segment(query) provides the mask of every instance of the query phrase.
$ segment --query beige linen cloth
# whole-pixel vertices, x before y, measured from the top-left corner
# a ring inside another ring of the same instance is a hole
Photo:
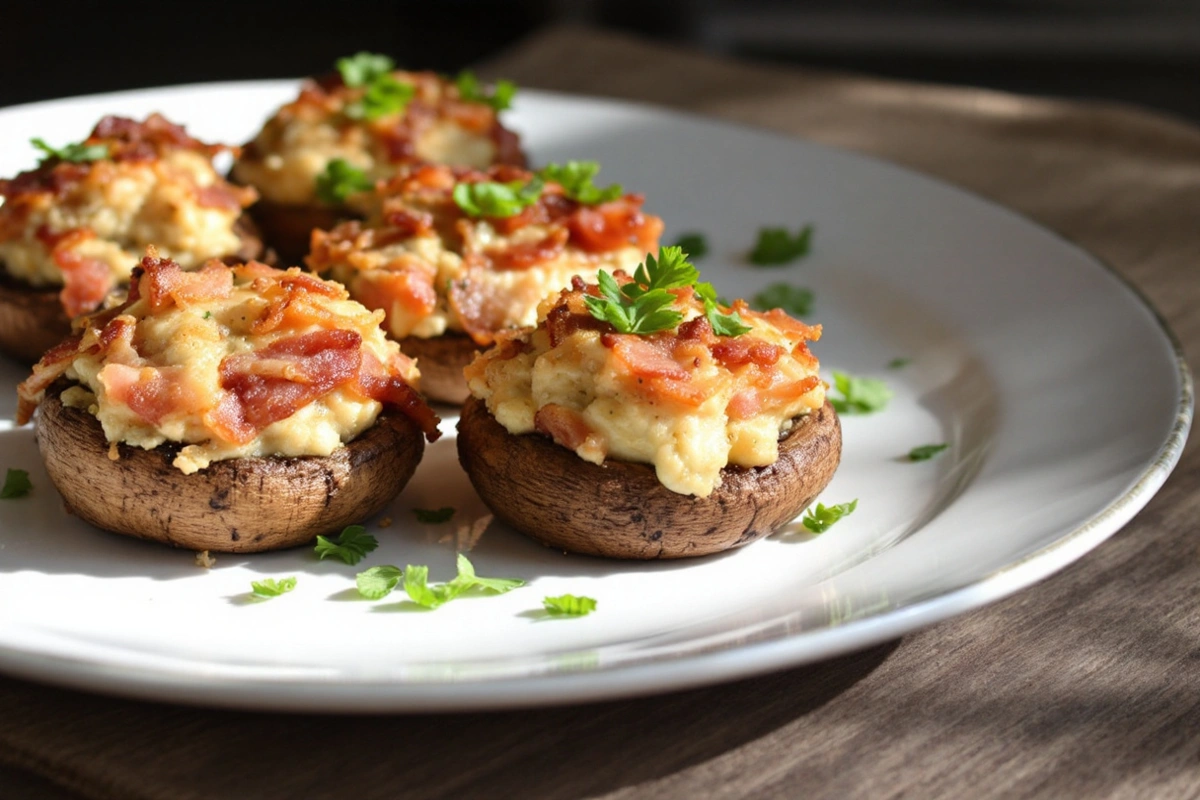
[[[35,773],[91,798],[369,797],[921,797],[1040,796],[1193,797],[1200,794],[1200,461],[1194,442],[1166,486],[1128,527],[1069,569],[1002,602],[882,647],[819,665],[682,693],[584,706],[484,714],[365,717],[294,716],[178,707],[102,697],[0,678],[0,757],[13,775]],[[917,85],[843,75],[734,64],[592,30],[555,29],[532,38],[485,70],[530,86],[648,101],[736,120],[889,159],[942,178],[1014,208],[1084,246],[1129,278],[1166,317],[1192,358],[1200,351],[1200,128],[1125,107],[1039,100],[985,91]]]

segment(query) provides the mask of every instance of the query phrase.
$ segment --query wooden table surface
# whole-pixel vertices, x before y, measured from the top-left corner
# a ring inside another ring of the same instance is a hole
[[[763,677],[652,697],[579,706],[476,714],[357,717],[286,715],[191,708],[109,698],[0,677],[0,795],[10,797],[167,798],[270,797],[831,797],[1200,797],[1200,460],[1193,442],[1159,495],[1121,532],[1068,569],[1002,602],[862,653]],[[1200,349],[1200,130],[1167,118],[1121,107],[1060,103],[1000,94],[723,62],[597,32],[560,28],[526,42],[486,70],[530,86],[643,100],[721,116],[876,155],[922,170],[1010,206],[1084,246],[1133,282],[1165,316],[1192,359]]]

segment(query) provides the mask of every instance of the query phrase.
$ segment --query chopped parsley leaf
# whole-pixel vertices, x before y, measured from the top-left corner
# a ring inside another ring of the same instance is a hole
[[[386,73],[377,77],[368,84],[362,97],[347,104],[343,110],[347,117],[354,120],[376,120],[386,116],[402,113],[415,94],[415,87],[411,84],[400,80],[390,73]]]
[[[590,597],[565,594],[555,597],[548,596],[543,598],[543,605],[545,610],[552,615],[561,616],[584,616],[597,609],[597,601]]]
[[[456,509],[449,507],[443,507],[436,509],[422,509],[414,508],[413,512],[419,522],[427,524],[439,524],[449,521],[456,514]]]
[[[680,235],[674,245],[680,247],[688,258],[693,259],[698,259],[707,255],[709,248],[706,238],[703,233],[693,232],[689,232]]]
[[[613,184],[603,189],[596,186],[593,181],[600,169],[599,163],[594,161],[579,161],[571,160],[564,164],[550,163],[537,174],[545,180],[556,182],[562,186],[567,197],[583,204],[593,205],[614,200],[622,196],[624,188],[619,184]]]
[[[517,87],[514,82],[502,79],[496,82],[490,92],[484,89],[472,71],[463,69],[456,78],[455,83],[461,99],[471,102],[479,102],[489,105],[497,112],[509,109],[517,91]]]
[[[28,471],[21,469],[8,468],[6,474],[5,480],[0,492],[0,499],[13,499],[27,496],[33,488]]]
[[[814,296],[811,290],[781,282],[771,284],[755,295],[751,301],[751,306],[755,309],[761,311],[767,311],[778,308],[795,317],[804,317],[811,313]]]
[[[335,63],[345,85],[354,88],[368,85],[382,77],[391,73],[395,66],[393,59],[385,55],[362,51],[354,55],[338,59]]]
[[[545,182],[536,176],[528,182],[516,181],[502,183],[485,181],[470,183],[460,183],[454,187],[453,198],[458,207],[471,217],[484,217],[505,218],[514,216],[535,203],[541,194]]]
[[[842,372],[834,371],[834,390],[840,393],[842,397],[830,397],[829,401],[838,413],[849,414],[865,414],[883,410],[892,396],[892,392],[881,379],[855,377]]]
[[[428,567],[421,565],[407,565],[403,571],[391,565],[370,568],[356,576],[356,584],[360,594],[369,599],[380,599],[388,595],[402,582],[406,593],[412,601],[424,607],[433,609],[469,591],[480,591],[498,594],[507,592],[525,585],[525,581],[517,579],[487,578],[476,575],[473,566],[466,556],[460,553],[457,557],[457,576],[449,582],[434,584],[428,582]]]
[[[261,581],[252,581],[251,584],[254,594],[260,597],[273,597],[281,595],[291,591],[295,588],[297,581],[296,577],[290,576],[277,581],[272,578],[266,578]]]
[[[813,230],[813,225],[806,225],[793,237],[786,228],[760,228],[756,244],[749,257],[750,261],[756,265],[773,266],[787,264],[808,254],[810,249]]]
[[[45,154],[39,163],[39,166],[51,160],[55,159],[66,162],[83,163],[106,159],[109,155],[109,148],[107,144],[88,145],[83,143],[72,143],[65,145],[61,148],[55,148],[48,144],[43,139],[34,137],[30,140],[31,144]]]
[[[847,503],[839,504],[828,507],[821,503],[817,503],[816,507],[808,509],[802,519],[802,525],[812,533],[823,533],[837,521],[853,512],[857,506],[857,498]]]
[[[369,179],[363,171],[353,166],[343,158],[336,158],[327,163],[324,171],[315,178],[315,194],[320,201],[329,205],[341,205],[353,194],[371,190],[375,183]]]
[[[914,462],[930,460],[948,448],[949,444],[944,443],[940,444],[932,444],[915,447],[909,452],[907,456],[908,460]]]
[[[706,315],[716,335],[735,336],[750,330],[736,313],[720,312],[715,290],[710,283],[698,282],[699,274],[679,247],[661,247],[657,258],[651,254],[635,271],[633,280],[621,285],[607,272],[598,272],[599,297],[586,296],[585,302],[592,316],[608,322],[621,333],[645,334],[674,329],[682,320],[684,316],[673,308],[675,296],[668,290],[691,287],[704,304]]]
[[[371,534],[367,533],[365,527],[361,525],[351,525],[344,528],[340,535],[334,540],[318,534],[314,551],[321,561],[328,557],[335,557],[350,565],[354,565],[358,563],[369,553],[375,550],[378,546],[378,540]]]

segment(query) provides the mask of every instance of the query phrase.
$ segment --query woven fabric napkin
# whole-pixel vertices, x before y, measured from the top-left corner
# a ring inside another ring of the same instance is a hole
[[[1200,794],[1200,714],[1200,458],[1190,445],[1172,478],[1139,516],[1111,540],[1065,571],[1000,603],[864,653],[750,680],[656,697],[583,706],[483,714],[352,717],[267,714],[193,708],[107,698],[0,677],[0,779],[34,773],[87,798],[369,797],[513,796],[536,797],[739,796],[772,797],[1089,796],[1182,797]],[[718,60],[601,32],[566,28],[542,32],[485,69],[525,85],[653,102],[745,122],[890,159],[950,181],[1018,210],[1086,247],[1131,280],[1167,318],[1190,355],[1200,352],[1200,129],[1160,116],[1119,106],[1071,103]]]

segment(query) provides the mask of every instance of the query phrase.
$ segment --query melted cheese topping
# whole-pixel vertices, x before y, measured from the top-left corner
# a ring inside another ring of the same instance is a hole
[[[172,464],[188,475],[218,460],[258,456],[327,456],[371,426],[396,390],[416,398],[417,368],[378,328],[382,316],[349,299],[342,287],[314,279],[295,268],[284,272],[254,263],[232,270],[214,261],[197,273],[183,273],[175,264],[147,259],[152,272],[141,278],[127,305],[86,319],[83,334],[62,354],[48,353],[19,391],[24,402],[41,400],[38,391],[61,374],[80,385],[62,393],[63,403],[88,410],[98,419],[108,440],[151,449],[168,441],[183,444]]]
[[[394,72],[395,78],[414,87],[415,95],[402,112],[373,120],[351,119],[345,113],[346,106],[361,98],[365,90],[339,85],[328,87],[309,82],[297,100],[282,107],[270,118],[234,166],[233,175],[241,183],[256,187],[263,197],[275,203],[298,205],[319,203],[315,191],[316,179],[333,159],[343,159],[374,181],[390,178],[405,164],[420,161],[484,168],[494,163],[525,163],[514,136],[499,124],[495,111],[485,103],[462,101],[455,84],[433,73]]]
[[[640,211],[641,196],[629,195],[599,207],[584,206],[563,196],[560,185],[548,181],[537,204],[511,218],[470,218],[451,200],[455,185],[485,180],[505,182],[530,180],[533,174],[512,167],[495,167],[484,173],[428,166],[405,173],[378,189],[372,219],[365,225],[354,220],[328,232],[314,231],[312,251],[306,261],[311,269],[347,285],[351,295],[369,307],[386,311],[385,327],[394,338],[439,336],[449,331],[468,334],[480,345],[489,344],[497,330],[536,324],[538,305],[548,296],[569,285],[572,276],[634,269],[658,244],[662,220]],[[578,236],[580,216],[596,217],[588,239]]]
[[[543,304],[538,328],[505,338],[500,345],[482,354],[465,370],[473,396],[484,399],[492,416],[512,434],[544,433],[596,465],[609,458],[653,465],[660,482],[671,491],[705,498],[721,483],[721,470],[728,465],[753,467],[771,464],[778,458],[778,441],[797,418],[822,406],[826,389],[818,376],[819,365],[805,344],[820,337],[820,327],[803,325],[779,311],[758,314],[739,301],[732,306],[753,329],[739,337],[714,337],[699,303],[678,293],[676,305],[686,320],[675,332],[647,336],[623,335],[588,315],[581,291],[565,292]]]
[[[243,210],[258,198],[254,189],[232,186],[213,169],[211,158],[226,147],[204,144],[155,113],[141,122],[119,117],[104,117],[83,143],[106,154],[100,160],[75,163],[47,157],[37,168],[0,183],[0,261],[10,276],[32,287],[65,287],[60,297],[70,317],[94,309],[114,286],[125,284],[146,247],[153,246],[185,268],[196,268],[208,259],[233,256],[244,248],[238,222]]]
[[[199,191],[223,182],[206,156],[188,151],[174,151],[155,161],[96,162],[83,180],[73,186],[63,199],[46,192],[26,200],[22,227],[0,243],[0,258],[11,276],[34,287],[61,286],[64,282],[62,263],[64,250],[103,265],[113,284],[126,283],[147,245],[154,244],[164,256],[171,258],[185,268],[194,268],[207,260],[236,253],[242,245],[234,226],[241,214],[241,206],[203,206],[196,200]],[[75,231],[90,231],[65,248],[53,246],[55,236]]]

